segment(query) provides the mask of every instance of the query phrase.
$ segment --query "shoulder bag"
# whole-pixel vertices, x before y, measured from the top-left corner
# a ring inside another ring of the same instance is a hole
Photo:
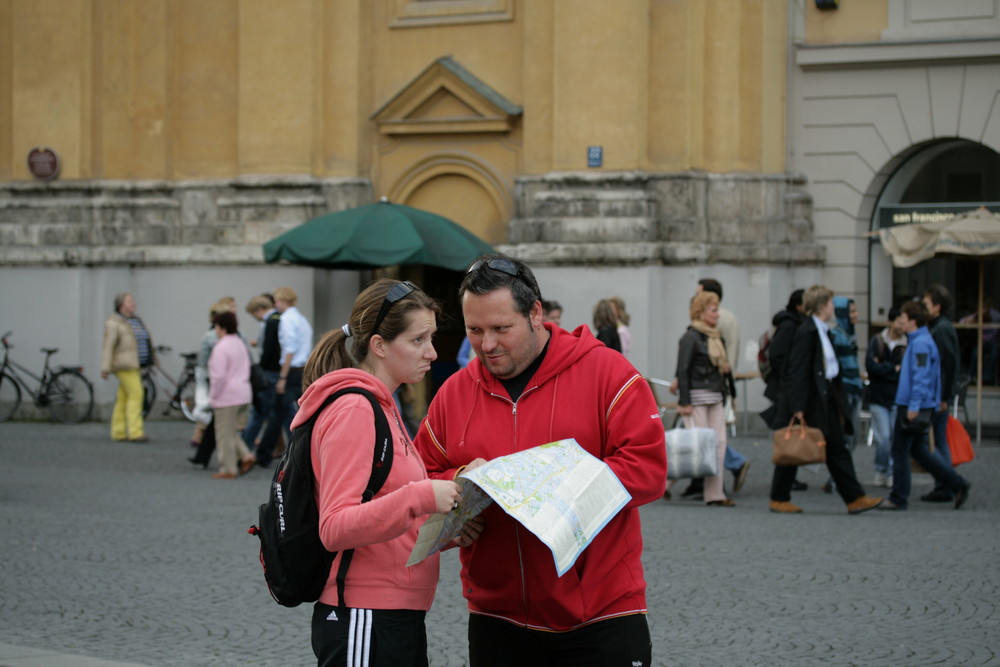
[[[775,465],[792,466],[799,466],[826,462],[825,437],[820,429],[807,426],[804,419],[795,425],[796,418],[792,417],[788,426],[774,432],[773,438],[772,461]]]
[[[930,429],[934,412],[934,408],[923,408],[918,411],[917,417],[912,420],[907,419],[905,413],[901,421],[901,428],[904,433],[919,435],[928,433]]]

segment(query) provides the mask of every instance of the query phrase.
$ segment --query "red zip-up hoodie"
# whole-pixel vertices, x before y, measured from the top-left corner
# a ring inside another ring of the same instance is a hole
[[[666,478],[664,429],[647,383],[625,357],[596,341],[584,325],[570,333],[546,323],[551,336],[544,360],[515,404],[503,386],[476,360],[447,380],[434,398],[415,442],[432,477],[452,479],[461,467],[478,457],[491,459],[564,438],[574,438],[588,452],[606,462],[633,498],[607,525],[562,577],[557,577],[553,557],[548,547],[494,504],[484,512],[486,527],[478,540],[461,551],[463,591],[471,612],[496,617],[533,629],[567,631],[599,620],[646,611],[645,582],[641,561],[642,541],[639,507],[663,496]]]
[[[371,404],[363,395],[351,394],[340,397],[324,410],[315,423],[311,451],[320,519],[320,537],[325,547],[332,551],[356,549],[346,578],[345,605],[351,608],[428,610],[432,603],[438,578],[438,556],[434,555],[411,567],[406,563],[426,516],[436,511],[434,492],[421,459],[400,423],[394,400],[385,384],[370,374],[356,369],[343,369],[322,376],[307,388],[300,400],[300,407],[293,421],[293,428],[308,419],[329,395],[344,387],[363,387],[376,397],[385,413],[393,435],[393,463],[385,484],[370,502],[362,504],[361,498],[370,477],[375,443],[375,423]],[[342,554],[338,554],[320,600],[326,604],[338,606],[336,580]]]

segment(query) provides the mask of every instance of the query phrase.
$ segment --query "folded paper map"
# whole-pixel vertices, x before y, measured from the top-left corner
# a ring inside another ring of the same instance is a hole
[[[631,497],[607,464],[588,453],[573,439],[565,439],[495,459],[475,469],[464,471],[456,480],[462,487],[463,501],[448,515],[435,514],[421,527],[417,542],[407,564],[412,565],[441,550],[458,534],[465,523],[479,514],[492,500],[552,550],[558,575],[562,576],[605,525],[627,504]]]

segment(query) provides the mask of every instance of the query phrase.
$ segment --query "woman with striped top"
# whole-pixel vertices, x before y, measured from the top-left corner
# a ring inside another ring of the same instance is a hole
[[[679,389],[678,414],[684,416],[686,422],[697,427],[714,429],[718,440],[717,458],[719,474],[704,479],[704,498],[707,506],[735,507],[735,503],[725,496],[723,485],[724,458],[727,444],[724,401],[727,394],[732,395],[733,382],[724,341],[717,326],[719,317],[719,297],[713,292],[701,291],[693,299],[690,306],[691,324],[680,340],[677,373]]]

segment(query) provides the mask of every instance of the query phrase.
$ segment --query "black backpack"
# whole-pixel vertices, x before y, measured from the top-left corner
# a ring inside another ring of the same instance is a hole
[[[287,608],[318,600],[327,581],[336,552],[328,552],[322,544],[319,534],[319,514],[314,493],[314,480],[311,462],[311,436],[317,418],[328,405],[344,394],[355,393],[365,396],[371,403],[374,411],[376,432],[371,475],[361,502],[368,502],[384,485],[392,465],[393,451],[392,435],[383,410],[374,396],[367,390],[357,387],[348,387],[331,394],[309,419],[295,428],[285,452],[278,462],[271,484],[269,501],[259,507],[259,526],[252,526],[248,532],[260,539],[260,558],[268,588],[275,601]],[[353,556],[353,549],[344,551],[337,574],[338,604],[343,607],[346,574]]]

